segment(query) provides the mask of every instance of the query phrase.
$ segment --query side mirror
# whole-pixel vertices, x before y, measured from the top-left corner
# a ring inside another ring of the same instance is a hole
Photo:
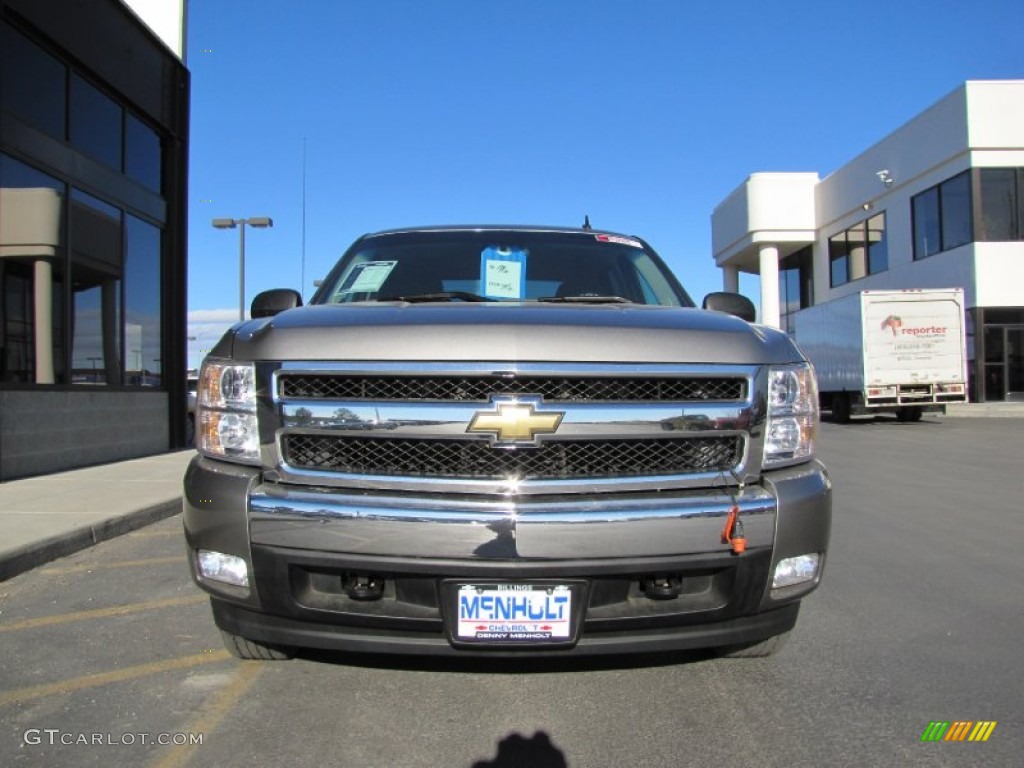
[[[273,316],[287,310],[302,306],[302,298],[300,293],[293,289],[272,289],[257,294],[252,301],[250,314],[253,319]]]
[[[752,301],[741,294],[728,292],[713,292],[705,296],[702,305],[704,309],[729,313],[751,323],[756,321],[756,310]]]

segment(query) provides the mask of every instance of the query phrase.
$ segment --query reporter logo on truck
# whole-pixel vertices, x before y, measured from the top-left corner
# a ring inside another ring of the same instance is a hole
[[[894,315],[890,315],[881,323],[881,330],[891,329],[893,337],[899,334],[899,330],[902,326],[902,319],[898,316]]]

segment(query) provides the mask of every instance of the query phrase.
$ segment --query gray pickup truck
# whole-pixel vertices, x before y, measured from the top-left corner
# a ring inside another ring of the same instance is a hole
[[[774,653],[796,623],[800,602],[821,580],[830,533],[831,481],[815,454],[819,418],[814,372],[786,333],[756,324],[749,299],[713,292],[698,309],[654,251],[641,238],[583,228],[447,227],[396,230],[363,236],[343,255],[306,307],[295,290],[269,290],[252,300],[252,319],[232,327],[206,357],[200,373],[196,427],[197,451],[184,478],[184,528],[195,581],[207,593],[228,650],[245,659],[287,658],[302,648],[465,657],[542,657],[712,648],[726,657]]]

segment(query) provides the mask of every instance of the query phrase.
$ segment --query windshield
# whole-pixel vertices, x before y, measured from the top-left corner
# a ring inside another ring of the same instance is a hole
[[[694,306],[692,301],[653,251],[638,239],[601,233],[500,230],[440,230],[380,234],[362,238],[345,254],[313,298],[311,303],[328,304],[373,301],[537,301],[597,303],[609,302],[672,306]]]

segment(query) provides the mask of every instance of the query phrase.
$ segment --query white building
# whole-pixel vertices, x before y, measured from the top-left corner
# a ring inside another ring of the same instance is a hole
[[[740,272],[760,275],[762,322],[792,331],[794,312],[860,290],[963,287],[967,306],[969,373],[972,401],[1003,400],[1024,392],[1024,80],[1006,81],[970,81],[824,179],[813,173],[754,173],[715,208],[712,217],[712,240],[715,262],[723,269],[725,290],[738,291]]]

